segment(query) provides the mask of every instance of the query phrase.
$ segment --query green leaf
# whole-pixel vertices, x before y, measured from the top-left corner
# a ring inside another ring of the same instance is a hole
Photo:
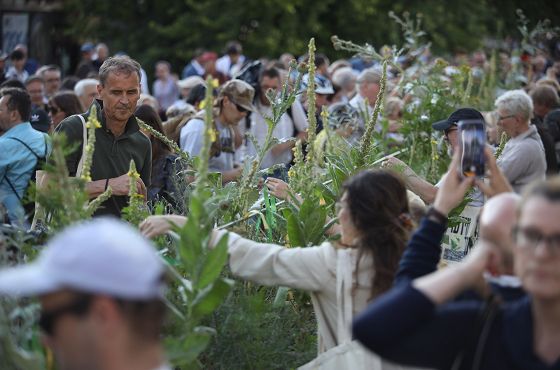
[[[212,284],[199,291],[193,303],[192,312],[194,318],[200,318],[213,312],[223,301],[233,286],[234,282],[230,279],[219,279]]]
[[[209,249],[206,255],[206,259],[202,268],[198,282],[198,288],[204,288],[213,282],[219,277],[228,257],[228,248],[227,243],[228,239],[228,235],[225,233],[213,249]]]
[[[287,222],[287,229],[290,245],[303,247],[306,245],[305,238],[302,227],[298,218],[294,212],[291,209],[287,208],[283,210],[283,212]]]
[[[210,331],[193,331],[187,335],[187,338],[182,343],[174,342],[170,342],[171,346],[168,349],[168,357],[171,363],[176,366],[180,366],[183,368],[191,368],[197,358],[207,347],[213,335]]]

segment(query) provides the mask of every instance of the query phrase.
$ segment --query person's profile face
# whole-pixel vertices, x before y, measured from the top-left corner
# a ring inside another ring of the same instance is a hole
[[[43,344],[53,352],[59,370],[94,369],[95,357],[95,345],[91,331],[91,319],[89,311],[91,303],[80,301],[83,297],[68,291],[60,291],[39,297],[41,304],[41,316],[40,323]]]
[[[540,196],[532,196],[523,204],[514,234],[515,256],[514,263],[516,275],[521,279],[524,288],[531,296],[541,299],[560,299],[560,222],[560,202],[553,202]]]

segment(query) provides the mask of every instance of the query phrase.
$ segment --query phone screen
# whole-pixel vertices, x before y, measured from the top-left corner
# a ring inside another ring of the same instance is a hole
[[[461,172],[464,177],[484,177],[485,171],[485,163],[484,150],[486,143],[485,123],[481,120],[463,120],[458,123],[460,145],[461,151]]]

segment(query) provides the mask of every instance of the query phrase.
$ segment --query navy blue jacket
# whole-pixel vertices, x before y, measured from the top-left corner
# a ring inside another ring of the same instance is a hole
[[[431,273],[437,270],[441,254],[441,242],[447,228],[447,225],[435,222],[425,217],[421,222],[419,227],[412,236],[401,258],[395,279],[394,285],[399,285]],[[492,290],[506,301],[516,300],[524,296],[525,292],[521,289],[516,287],[511,287],[490,283]],[[475,299],[481,299],[476,293],[470,291],[460,295],[456,300]]]
[[[371,350],[385,358],[401,364],[449,370],[460,351],[472,344],[473,338],[477,338],[476,328],[480,311],[484,303],[480,301],[466,301],[454,302],[438,307],[425,295],[408,284],[401,284],[379,298],[355,319],[353,326],[354,337]],[[492,323],[483,353],[480,370],[541,370],[560,369],[560,359],[551,365],[546,365],[533,353],[533,324],[530,298],[528,296],[502,306]]]

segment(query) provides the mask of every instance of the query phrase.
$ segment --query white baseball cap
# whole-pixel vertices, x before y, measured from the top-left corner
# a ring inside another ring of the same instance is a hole
[[[16,296],[32,296],[43,295],[65,289],[71,289],[79,292],[108,295],[119,298],[144,300],[162,297],[165,289],[163,278],[165,268],[153,246],[133,228],[122,221],[112,218],[99,218],[70,226],[52,239],[34,262],[17,267],[0,270],[0,294]]]
[[[204,85],[205,82],[203,78],[199,76],[190,76],[186,78],[178,81],[177,80],[177,84],[179,88],[184,89],[182,88],[187,88],[191,89],[198,85]]]

